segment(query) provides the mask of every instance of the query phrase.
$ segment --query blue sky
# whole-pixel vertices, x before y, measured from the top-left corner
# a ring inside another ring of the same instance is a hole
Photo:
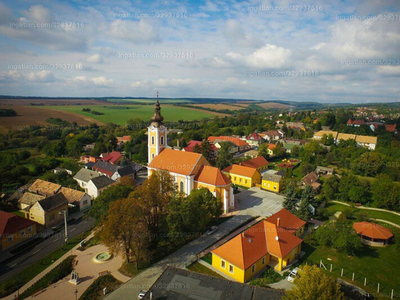
[[[157,89],[162,97],[206,97],[258,99],[271,100],[366,103],[399,101],[400,57],[400,1],[332,1],[313,0],[309,2],[284,0],[277,1],[99,1],[0,1],[0,95],[67,97],[134,96],[154,97]]]

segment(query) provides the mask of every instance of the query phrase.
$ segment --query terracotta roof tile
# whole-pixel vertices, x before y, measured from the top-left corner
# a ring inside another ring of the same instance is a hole
[[[247,177],[253,177],[253,175],[257,172],[259,172],[254,168],[252,168],[235,164],[232,165],[224,169],[223,172],[226,172],[230,174],[234,174]]]
[[[35,224],[36,223],[32,221],[10,213],[6,212],[0,210],[0,237],[4,235],[11,234]]]
[[[269,222],[265,220],[263,223],[265,227],[266,238],[267,244],[268,253],[280,258],[283,258],[302,242],[302,240],[296,236],[280,227],[276,226],[276,224]]]
[[[241,162],[240,165],[243,166],[255,168],[263,167],[264,166],[268,166],[268,161],[262,156],[261,156],[245,161]]]
[[[214,136],[210,136],[209,138],[208,136],[208,140],[212,142],[217,141],[228,141],[233,143],[237,146],[239,147],[242,146],[248,146],[248,143],[238,138],[226,136],[217,136],[219,137]]]
[[[363,236],[367,236],[374,239],[388,239],[392,237],[393,236],[392,232],[388,229],[378,224],[367,222],[357,222],[353,224],[353,227],[357,233],[363,235]]]
[[[266,221],[271,222],[269,223],[277,224],[277,219],[280,218],[279,223],[280,223],[279,227],[283,228],[285,230],[290,232],[294,232],[306,224],[306,222],[302,220],[284,208],[281,209],[281,210],[266,219]]]
[[[226,175],[222,173],[222,171],[215,167],[207,166],[202,166],[198,174],[196,175],[195,180],[201,182],[217,186],[221,186],[230,185],[231,181]]]

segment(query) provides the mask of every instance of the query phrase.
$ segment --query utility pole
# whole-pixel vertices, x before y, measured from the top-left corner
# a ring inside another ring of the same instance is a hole
[[[65,242],[67,245],[68,241],[68,237],[67,222],[67,213],[69,213],[65,210],[63,210],[59,212],[59,214],[63,214],[64,216],[65,233]]]

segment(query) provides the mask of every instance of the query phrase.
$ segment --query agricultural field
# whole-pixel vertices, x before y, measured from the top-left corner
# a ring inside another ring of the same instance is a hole
[[[24,127],[32,125],[43,126],[47,126],[52,124],[47,123],[45,119],[52,118],[59,118],[66,121],[71,122],[75,122],[81,125],[88,125],[95,122],[99,125],[103,125],[103,123],[98,121],[93,118],[93,115],[88,115],[86,116],[78,114],[75,114],[66,110],[59,109],[62,107],[55,106],[54,110],[47,109],[46,106],[0,106],[3,108],[8,108],[13,109],[17,112],[17,116],[13,117],[0,117],[0,133],[5,133],[10,130],[15,129],[21,129]],[[75,106],[78,110],[83,108],[81,106]]]
[[[156,100],[151,98],[143,99],[117,99],[109,98],[111,99],[107,99],[107,102],[116,103],[123,103],[142,104],[154,104]],[[187,103],[191,103],[196,102],[192,100],[180,99],[160,99],[160,102],[163,103],[170,104]]]
[[[120,125],[126,124],[127,120],[135,118],[139,118],[145,121],[150,120],[154,113],[154,105],[115,105],[105,106],[95,105],[97,106],[89,105],[85,106],[79,105],[81,106],[46,106],[46,109],[53,111],[62,111],[80,115],[85,118],[92,118],[103,123],[111,122]],[[175,122],[179,120],[189,121],[192,120],[200,120],[204,118],[212,118],[219,115],[215,113],[197,110],[184,107],[174,106],[167,104],[163,104],[161,112],[166,122]],[[105,113],[102,115],[95,115],[89,112],[82,111],[83,108],[89,108],[100,113]]]
[[[248,107],[248,105],[242,104],[239,105],[235,103],[219,103],[211,104],[213,103],[209,103],[205,104],[192,104],[192,106],[193,106],[205,109],[211,109],[219,111],[226,110],[236,111],[244,109]]]
[[[263,103],[258,103],[255,105],[262,107],[264,109],[288,109],[292,107],[292,106],[279,103],[271,102],[267,102]]]

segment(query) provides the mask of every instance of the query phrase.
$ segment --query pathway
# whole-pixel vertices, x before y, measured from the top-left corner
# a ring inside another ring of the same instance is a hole
[[[400,213],[384,209],[368,207],[360,206],[355,206],[355,208],[367,210],[379,211],[394,214],[400,216]],[[340,204],[351,207],[352,205],[349,204],[341,201],[336,200],[332,200],[329,202],[332,202]]]

